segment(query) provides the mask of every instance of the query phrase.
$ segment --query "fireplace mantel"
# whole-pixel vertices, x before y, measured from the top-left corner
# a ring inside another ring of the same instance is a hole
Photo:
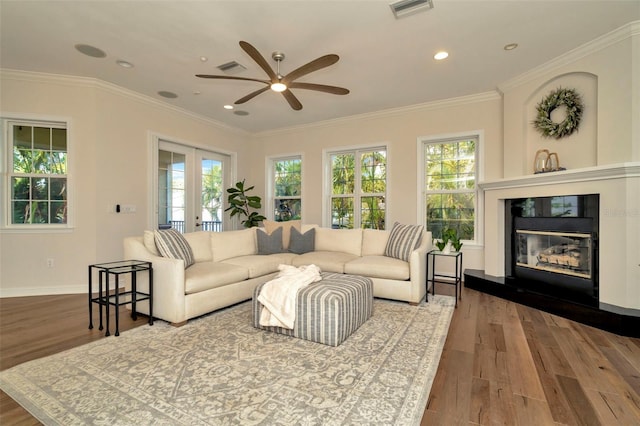
[[[478,185],[483,191],[484,213],[484,273],[500,278],[505,276],[505,201],[510,199],[589,194],[600,194],[599,229],[600,290],[599,297],[600,309],[640,317],[640,205],[640,162],[624,163],[514,177],[482,182]]]
[[[640,162],[626,163],[560,171],[543,173],[483,182],[479,183],[479,187],[485,191],[527,187],[534,186],[572,183],[634,177],[640,177]]]

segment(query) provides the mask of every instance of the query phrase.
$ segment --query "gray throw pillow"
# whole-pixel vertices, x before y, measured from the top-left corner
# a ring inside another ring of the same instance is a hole
[[[283,232],[283,228],[281,227],[276,229],[270,234],[268,234],[260,229],[256,230],[258,251],[258,254],[262,255],[266,255],[278,253],[282,253],[283,251],[282,236]]]
[[[294,227],[292,227],[291,230],[289,246],[289,252],[297,254],[303,254],[309,252],[314,251],[315,243],[315,227],[302,234]]]
[[[160,254],[164,257],[183,260],[185,264],[185,268],[187,268],[195,263],[195,259],[191,247],[181,233],[174,229],[169,229],[167,230],[155,230],[154,233],[155,244]]]
[[[397,222],[395,222],[390,233],[385,250],[385,256],[392,257],[405,261],[408,261],[411,253],[415,248],[419,246],[422,238],[423,229],[423,225],[403,225]]]

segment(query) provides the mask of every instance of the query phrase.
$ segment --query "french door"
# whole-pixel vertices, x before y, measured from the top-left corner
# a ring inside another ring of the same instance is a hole
[[[156,176],[156,195],[155,202],[156,208],[155,223],[159,229],[173,228],[183,233],[198,231],[221,231],[226,228],[224,211],[225,205],[224,188],[228,187],[231,180],[231,165],[230,156],[175,143],[160,139],[158,142]]]

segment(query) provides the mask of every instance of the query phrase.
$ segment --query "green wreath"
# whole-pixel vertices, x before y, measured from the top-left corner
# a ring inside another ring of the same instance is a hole
[[[543,137],[559,139],[570,135],[575,131],[577,131],[581,120],[584,107],[581,97],[574,89],[567,89],[559,88],[553,91],[536,106],[537,114],[537,118],[533,122],[535,129],[539,131]],[[553,122],[550,117],[553,110],[563,105],[567,108],[567,116],[562,122],[558,123]]]

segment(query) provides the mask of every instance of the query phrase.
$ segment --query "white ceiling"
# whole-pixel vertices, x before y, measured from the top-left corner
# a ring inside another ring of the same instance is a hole
[[[392,0],[202,1],[14,1],[0,0],[0,66],[4,68],[98,78],[245,131],[258,132],[491,91],[500,84],[627,23],[640,19],[640,0],[614,1],[526,1],[434,0],[434,8],[399,19],[394,17],[388,5]],[[235,108],[250,114],[241,117],[222,107],[263,86],[258,82],[198,79],[194,74],[220,74],[216,66],[234,60],[248,68],[237,76],[265,79],[266,75],[239,46],[240,39],[252,43],[275,68],[271,53],[277,50],[287,54],[280,71],[284,74],[322,55],[334,53],[341,57],[337,64],[302,77],[299,81],[347,87],[352,93],[341,96],[303,90],[292,90],[305,107],[300,111],[292,110],[281,94],[268,91]],[[94,58],[81,54],[73,47],[77,44],[88,44],[106,51],[106,58]],[[450,52],[448,60],[436,62],[432,56],[441,48]],[[156,93],[163,90],[179,94],[177,99],[164,99]],[[134,68],[126,69],[115,64],[120,59],[134,63]],[[511,52],[502,48],[509,43],[518,43],[519,47]],[[208,56],[208,62],[201,62],[200,56]]]

